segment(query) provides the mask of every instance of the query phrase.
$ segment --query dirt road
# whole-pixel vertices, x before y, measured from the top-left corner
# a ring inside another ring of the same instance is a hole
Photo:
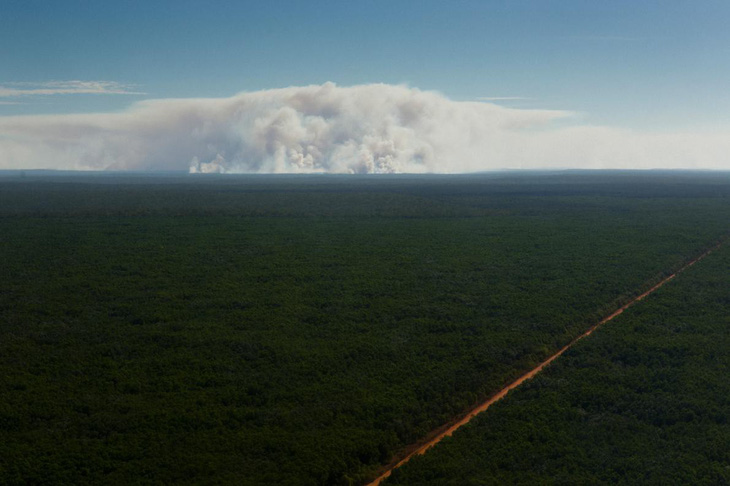
[[[599,322],[595,324],[582,334],[538,365],[493,395],[487,400],[479,404],[468,412],[464,417],[457,421],[446,425],[436,430],[423,442],[412,446],[407,449],[408,453],[401,459],[388,465],[378,477],[367,486],[377,486],[397,468],[409,461],[412,457],[422,454],[446,437],[452,435],[454,431],[466,424],[478,414],[486,410],[493,404],[504,397],[509,391],[517,387],[537,374],[545,367],[569,349],[577,342],[590,334],[602,325],[623,313],[627,308],[640,301],[661,287],[683,271],[690,267],[721,246],[721,243],[705,252],[682,267],[673,274],[665,278],[647,291],[636,297]]]

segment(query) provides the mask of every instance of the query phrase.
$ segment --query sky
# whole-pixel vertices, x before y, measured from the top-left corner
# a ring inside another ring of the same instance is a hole
[[[453,172],[510,168],[729,168],[730,108],[730,2],[724,1],[434,1],[281,1],[277,2],[163,1],[62,1],[4,0],[0,5],[0,168],[163,169],[202,171],[420,171]],[[447,144],[450,125],[473,133]],[[144,121],[152,118],[163,124],[153,136]],[[416,118],[402,115],[414,102],[421,107]],[[184,151],[174,141],[196,138]]]

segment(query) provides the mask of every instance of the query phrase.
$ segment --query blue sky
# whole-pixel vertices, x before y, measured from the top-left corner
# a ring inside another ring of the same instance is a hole
[[[681,130],[707,131],[728,128],[730,104],[730,2],[724,1],[475,1],[325,1],[231,2],[179,0],[173,1],[66,1],[4,0],[0,5],[0,116],[120,111],[136,101],[157,98],[227,97],[236,93],[332,82],[345,86],[373,83],[403,84],[425,90],[435,90],[456,101],[486,100],[511,108],[565,110],[576,113],[582,123],[646,131]],[[96,94],[57,82],[101,82]]]
[[[335,81],[342,86],[372,82],[405,83],[423,89],[437,90],[454,99],[464,100],[482,97],[517,97],[526,99],[499,101],[512,106],[565,109],[582,112],[594,123],[609,123],[647,128],[684,125],[705,126],[727,122],[730,105],[730,1],[518,1],[514,2],[404,1],[315,2],[89,1],[3,1],[0,13],[0,83],[64,80],[106,80],[129,84],[148,95],[128,97],[89,95],[9,99],[23,104],[0,106],[1,114],[84,111],[123,107],[133,99],[147,98],[228,96],[237,92]]]

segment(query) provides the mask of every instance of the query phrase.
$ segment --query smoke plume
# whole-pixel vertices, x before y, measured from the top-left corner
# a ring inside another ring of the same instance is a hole
[[[730,152],[730,138],[724,133],[711,135],[677,134],[643,134],[604,127],[570,126],[555,122],[572,116],[564,111],[511,109],[485,102],[455,102],[438,93],[400,86],[378,84],[342,87],[327,83],[320,85],[241,93],[226,99],[168,99],[140,101],[121,113],[0,117],[0,168],[4,169],[187,170],[194,172],[276,173],[289,172],[378,173],[411,172],[459,172],[511,168],[613,168],[686,167],[727,168],[725,154]]]

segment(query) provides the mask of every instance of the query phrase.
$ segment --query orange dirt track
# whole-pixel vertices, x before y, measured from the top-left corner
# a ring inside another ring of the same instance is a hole
[[[493,404],[501,399],[510,391],[536,375],[546,366],[569,349],[577,342],[590,334],[602,325],[623,313],[627,308],[640,301],[664,285],[680,273],[696,263],[719,247],[722,243],[703,253],[686,264],[674,273],[665,278],[648,290],[630,301],[574,339],[568,344],[549,357],[534,368],[500,390],[485,401],[472,408],[464,417],[457,421],[446,425],[434,431],[426,441],[407,448],[409,452],[401,459],[388,465],[375,480],[368,484],[368,486],[377,486],[397,468],[409,461],[414,456],[423,454],[447,436],[451,436],[453,432],[470,421],[478,414],[486,410]]]

